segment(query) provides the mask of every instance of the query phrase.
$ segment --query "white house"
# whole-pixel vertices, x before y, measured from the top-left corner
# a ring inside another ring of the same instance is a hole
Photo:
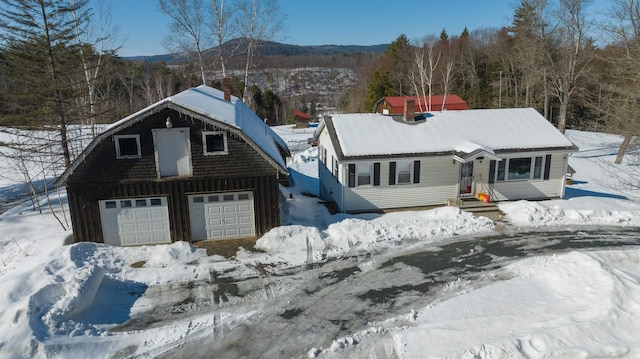
[[[323,200],[335,202],[338,209],[344,212],[358,212],[445,204],[453,199],[475,198],[478,193],[489,193],[494,201],[529,199],[563,198],[568,156],[578,148],[533,108],[433,112],[414,117],[410,102],[404,116],[391,116],[380,114],[342,114],[324,118],[315,134],[319,148],[320,195]]]

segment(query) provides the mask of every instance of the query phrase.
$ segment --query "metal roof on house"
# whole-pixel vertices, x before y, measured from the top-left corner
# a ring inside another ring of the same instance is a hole
[[[407,99],[415,101],[415,113],[423,113],[431,111],[454,110],[467,110],[468,106],[466,102],[456,94],[450,94],[446,95],[416,96],[399,96],[385,97],[381,100],[384,101],[389,105],[393,107],[391,114],[402,114],[404,109],[404,103]],[[432,106],[429,108],[429,103]]]
[[[426,115],[426,120],[413,123],[407,123],[382,114],[341,114],[325,119],[327,128],[338,153],[341,158],[384,157],[448,153],[457,154],[471,154],[479,150],[492,154],[500,152],[520,152],[529,150],[556,149],[574,151],[578,148],[533,108],[522,108],[518,109],[495,109],[433,112]]]

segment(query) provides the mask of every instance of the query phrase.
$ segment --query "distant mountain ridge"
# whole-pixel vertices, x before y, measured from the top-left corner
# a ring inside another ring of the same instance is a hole
[[[352,54],[362,53],[363,54],[375,54],[382,53],[388,48],[389,44],[369,45],[294,45],[268,41],[262,41],[258,47],[256,53],[259,56],[326,56]],[[182,54],[173,53],[175,54],[164,54],[148,56],[138,56],[122,57],[122,59],[133,61],[163,62],[170,63],[179,63],[185,61],[186,57]],[[230,40],[223,45],[226,54],[242,54],[246,46],[242,38]],[[205,56],[214,56],[219,52],[219,47],[215,47],[205,51]]]

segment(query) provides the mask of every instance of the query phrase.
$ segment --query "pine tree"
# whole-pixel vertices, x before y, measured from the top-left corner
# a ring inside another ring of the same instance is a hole
[[[86,10],[87,0],[70,2],[59,0],[1,0],[0,16],[3,20],[0,24],[2,32],[2,51],[5,56],[7,68],[12,71],[11,90],[4,94],[10,110],[3,116],[3,123],[15,126],[31,126],[54,125],[58,127],[60,146],[66,168],[72,163],[68,140],[67,127],[71,120],[73,112],[72,100],[75,92],[76,73],[81,66],[78,61],[75,27],[73,16],[74,11],[79,22],[87,22],[89,15]]]

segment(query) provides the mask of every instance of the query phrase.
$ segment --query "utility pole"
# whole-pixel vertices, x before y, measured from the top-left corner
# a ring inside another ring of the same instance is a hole
[[[502,77],[503,71],[498,71],[499,75],[499,108],[501,108],[502,90]]]

